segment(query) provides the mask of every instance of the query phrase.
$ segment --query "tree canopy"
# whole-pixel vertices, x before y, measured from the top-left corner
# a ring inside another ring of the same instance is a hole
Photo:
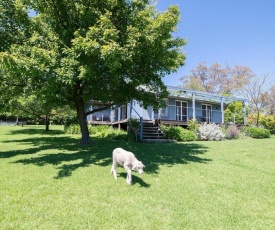
[[[183,87],[189,89],[194,89],[211,93],[226,94],[234,94],[237,92],[253,78],[255,74],[248,67],[242,66],[237,66],[231,67],[227,65],[224,67],[217,63],[208,66],[203,62],[198,64],[196,68],[191,70],[191,73],[180,78]]]
[[[135,98],[144,106],[151,105],[157,107],[161,106],[162,99],[167,96],[167,91],[162,81],[163,76],[175,71],[184,64],[185,57],[181,48],[186,44],[184,39],[173,37],[172,32],[176,31],[176,27],[180,17],[178,6],[170,6],[165,12],[158,12],[149,0],[81,0],[77,1],[71,0],[17,0],[13,3],[19,2],[22,10],[29,9],[36,11],[37,15],[27,19],[32,22],[26,25],[27,30],[32,36],[24,36],[23,42],[11,41],[12,47],[6,47],[0,55],[1,73],[6,85],[12,85],[28,91],[36,92],[36,96],[44,95],[48,103],[59,103],[72,106],[76,109],[82,133],[82,143],[90,143],[86,120],[86,116],[95,111],[85,110],[85,105],[92,100],[102,101],[102,110],[115,104],[124,104]]]

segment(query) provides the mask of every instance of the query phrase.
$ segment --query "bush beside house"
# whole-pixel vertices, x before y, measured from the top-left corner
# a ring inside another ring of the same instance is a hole
[[[253,138],[260,139],[265,138],[269,138],[270,136],[271,135],[269,130],[263,128],[253,127],[247,127],[245,131],[247,135]]]
[[[187,142],[188,141],[193,141],[197,140],[197,136],[194,131],[191,131],[183,128],[179,126],[169,126],[161,125],[161,129],[164,133],[167,138],[170,139],[174,140]]]

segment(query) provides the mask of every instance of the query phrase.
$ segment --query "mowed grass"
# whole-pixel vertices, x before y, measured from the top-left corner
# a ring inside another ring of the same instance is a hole
[[[0,127],[0,229],[141,229],[275,229],[275,136],[263,140],[249,139],[215,142],[168,143],[155,144],[130,143],[100,138],[93,138],[94,144],[88,146],[78,145],[79,136],[65,135],[61,126],[51,126],[51,131],[46,133],[43,126],[28,126],[24,127]],[[133,186],[128,186],[125,180],[126,174],[123,168],[118,168],[118,178],[116,182],[110,172],[112,150],[117,147],[122,147],[133,152],[146,166],[144,175],[133,173]]]

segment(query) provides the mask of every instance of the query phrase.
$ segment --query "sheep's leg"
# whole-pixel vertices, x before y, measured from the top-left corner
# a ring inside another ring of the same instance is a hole
[[[127,174],[127,178],[126,182],[130,185],[132,184],[132,179],[131,170],[128,170]]]
[[[117,179],[116,167],[116,163],[114,163],[112,164],[111,173],[113,173],[115,179]]]
[[[126,165],[128,164],[124,164],[124,167],[127,172],[127,176],[126,181],[127,184],[131,185],[132,181],[131,171],[132,173],[131,169]]]

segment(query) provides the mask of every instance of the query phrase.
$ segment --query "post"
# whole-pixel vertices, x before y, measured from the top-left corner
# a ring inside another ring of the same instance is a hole
[[[140,140],[144,139],[143,138],[143,117],[140,117]]]
[[[118,110],[118,121],[122,120],[121,119],[121,107],[119,107]]]
[[[110,117],[110,121],[113,122],[114,122],[115,113],[113,112],[115,112],[113,107],[111,108]]]
[[[193,91],[192,96],[192,109],[193,115],[192,113],[193,119],[193,120],[196,119],[195,103],[195,94]]]
[[[132,116],[133,104],[133,100],[131,100],[130,103],[130,107],[129,112],[130,110],[129,114],[130,112],[129,117],[130,118],[132,118]]]

